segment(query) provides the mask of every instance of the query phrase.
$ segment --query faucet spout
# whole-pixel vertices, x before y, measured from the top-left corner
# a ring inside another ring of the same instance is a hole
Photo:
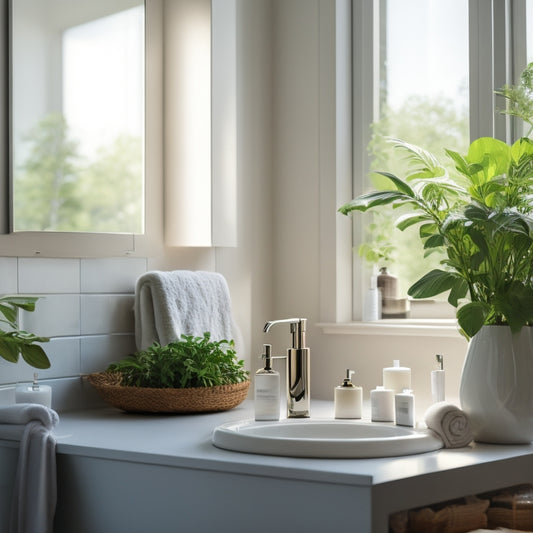
[[[297,323],[302,320],[306,322],[306,319],[294,318],[288,318],[290,319],[285,319],[269,321],[265,324],[264,328],[264,332],[267,333],[271,328],[273,326],[277,324],[281,324],[286,323],[291,324],[291,333],[292,331],[292,325]],[[304,328],[305,330],[305,325]]]
[[[292,335],[292,347],[287,349],[287,371],[286,375],[287,385],[287,418],[306,418],[310,416],[310,352],[309,348],[305,346],[305,335],[307,318],[291,318],[289,319],[276,320],[267,322],[264,327],[264,333],[269,332],[272,326],[285,323],[290,325],[290,331]]]

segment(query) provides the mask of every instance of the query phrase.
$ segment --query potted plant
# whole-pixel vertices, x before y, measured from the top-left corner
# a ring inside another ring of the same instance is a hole
[[[48,338],[40,337],[22,330],[18,329],[17,318],[17,314],[19,309],[32,312],[35,310],[35,303],[39,299],[35,297],[19,296],[2,296],[0,299],[0,328],[0,355],[3,359],[17,364],[20,355],[31,366],[38,369],[46,369],[50,367],[50,362],[44,350],[38,343],[49,342]]]
[[[419,147],[400,140],[391,140],[397,149],[403,150],[410,164],[410,172],[402,178],[386,172],[380,172],[391,184],[390,190],[377,190],[360,196],[340,207],[339,211],[345,215],[355,211],[365,211],[387,205],[408,207],[410,211],[399,216],[395,224],[401,231],[416,226],[426,254],[439,250],[445,252],[441,267],[429,272],[411,286],[407,293],[414,298],[429,298],[448,291],[448,301],[457,309],[456,316],[461,332],[471,340],[461,380],[461,404],[471,416],[477,440],[496,442],[531,442],[533,438],[533,328],[523,326],[533,325],[533,142],[525,136],[511,145],[494,138],[483,137],[472,142],[466,154],[444,150],[455,166],[455,172],[449,172],[434,155]],[[504,87],[500,93],[510,102],[506,112],[520,117],[533,126],[533,63],[523,72],[519,86]]]
[[[244,361],[237,359],[233,340],[212,341],[208,331],[201,338],[183,334],[180,339],[165,346],[155,343],[146,349],[137,352],[109,366],[106,372],[89,375],[89,380],[107,402],[123,410],[134,412],[164,412],[171,413],[189,412],[220,411],[233,408],[245,399],[249,386],[248,371],[244,370]]]

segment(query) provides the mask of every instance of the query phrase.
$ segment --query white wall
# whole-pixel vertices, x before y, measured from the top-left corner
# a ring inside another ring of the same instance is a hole
[[[366,400],[371,389],[381,383],[381,371],[384,366],[390,366],[395,358],[413,369],[413,386],[420,411],[428,404],[430,396],[430,372],[434,367],[436,353],[444,353],[447,375],[447,392],[450,399],[457,398],[460,374],[467,343],[461,338],[419,338],[415,336],[327,335],[316,325],[322,321],[320,296],[321,284],[319,265],[322,252],[319,236],[321,198],[319,194],[321,159],[320,135],[335,134],[327,131],[328,125],[321,114],[320,85],[321,59],[320,52],[325,44],[320,42],[320,16],[334,11],[334,2],[326,0],[274,0],[274,72],[273,79],[274,109],[274,128],[273,132],[274,152],[274,312],[276,319],[295,315],[309,318],[308,343],[311,348],[311,396],[332,400],[334,386],[339,385],[347,367],[357,371],[355,380],[364,387]],[[335,62],[334,48],[322,60]],[[277,342],[285,342],[290,339],[286,335]],[[331,187],[335,186],[333,175]]]

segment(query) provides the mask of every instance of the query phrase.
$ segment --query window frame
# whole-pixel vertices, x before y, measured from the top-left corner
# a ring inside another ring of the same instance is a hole
[[[526,64],[526,47],[525,0],[468,0],[469,20],[469,56],[470,136],[472,140],[482,136],[493,136],[509,142],[518,137],[520,125],[509,116],[496,114],[496,107],[494,90],[514,81]],[[370,164],[367,147],[370,136],[370,124],[379,116],[378,101],[379,57],[379,16],[382,0],[352,0],[352,53],[353,153],[352,197],[362,193],[365,176],[369,173]],[[353,289],[352,294],[352,321],[360,321],[362,314],[362,297],[369,274],[358,255],[352,254]],[[415,301],[417,319],[427,319],[438,327],[443,326],[442,320],[448,313],[435,315],[431,313],[432,306]],[[352,221],[352,246],[355,250],[362,243],[363,233],[361,221]],[[405,319],[405,325],[414,324],[417,320]],[[398,321],[392,321],[393,330],[398,331]],[[453,316],[453,309],[449,307],[449,316]],[[363,333],[368,328],[359,328]]]

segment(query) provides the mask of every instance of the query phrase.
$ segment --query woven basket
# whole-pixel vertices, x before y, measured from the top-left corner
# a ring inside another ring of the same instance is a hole
[[[225,411],[233,408],[240,404],[246,398],[250,384],[250,380],[236,384],[207,387],[177,389],[171,388],[150,388],[127,386],[121,386],[121,374],[109,372],[101,372],[88,375],[87,379],[96,389],[105,402],[113,406],[128,412],[147,413],[187,413]]]

